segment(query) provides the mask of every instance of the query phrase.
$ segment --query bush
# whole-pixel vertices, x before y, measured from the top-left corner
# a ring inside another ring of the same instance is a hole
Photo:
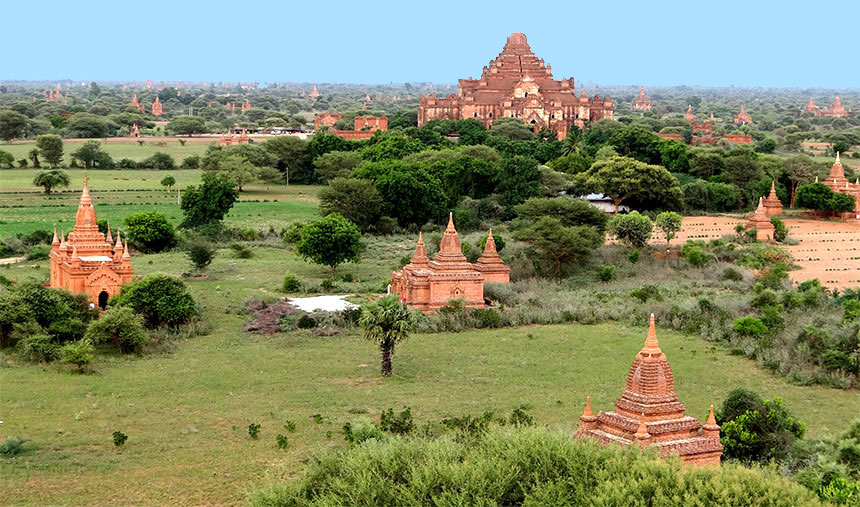
[[[92,322],[88,327],[84,339],[94,344],[115,343],[123,354],[139,352],[149,336],[144,328],[142,320],[130,307],[120,306],[108,309],[99,319]]]
[[[288,245],[296,245],[301,239],[303,230],[308,224],[307,222],[297,221],[292,221],[282,233],[284,242]]]
[[[471,312],[476,321],[475,327],[480,328],[498,328],[501,324],[501,315],[497,310],[490,308],[475,308]]]
[[[360,230],[356,225],[337,213],[331,213],[322,219],[303,228],[300,241],[296,245],[296,252],[305,259],[330,268],[332,276],[335,276],[337,266],[345,262],[357,262],[362,247]]]
[[[27,256],[27,260],[45,260],[49,259],[49,255],[52,247],[49,245],[34,245],[29,249]]]
[[[139,165],[142,168],[160,170],[172,170],[176,169],[176,165],[174,159],[169,155],[161,152],[157,152],[140,162]]]
[[[123,287],[120,293],[110,300],[110,304],[116,306],[129,306],[138,314],[142,316],[146,327],[153,328],[165,325],[173,327],[189,322],[198,313],[194,299],[189,292],[187,287],[181,280],[171,276],[162,274],[153,274]]]
[[[775,229],[773,239],[778,242],[783,242],[786,238],[788,233],[788,229],[784,222],[776,216],[770,218],[770,220]]]
[[[236,258],[240,258],[245,259],[253,257],[253,252],[249,246],[242,243],[235,242],[230,245],[230,247],[233,251]]]
[[[608,232],[616,236],[624,245],[633,248],[641,248],[645,247],[650,239],[653,232],[653,224],[650,218],[644,215],[640,215],[636,210],[628,214],[619,214],[614,216],[608,223]]]
[[[572,440],[569,435],[544,429],[522,427],[493,430],[477,441],[396,437],[385,438],[369,425],[362,428],[362,442],[356,437],[358,428],[352,426],[346,436],[353,446],[345,450],[332,450],[309,462],[308,469],[300,480],[291,484],[280,484],[258,491],[252,499],[256,506],[306,505],[582,505],[696,505],[706,498],[708,506],[759,505],[797,506],[817,504],[817,499],[802,487],[771,472],[730,465],[719,467],[684,467],[675,462],[665,462],[632,446],[604,446],[588,440]]]
[[[300,317],[297,322],[297,327],[300,329],[308,329],[315,328],[317,324],[316,320],[309,316],[310,315],[305,314]]]
[[[184,158],[181,164],[180,169],[198,169],[201,164],[201,157],[198,155],[191,155],[191,156]]]
[[[202,272],[212,261],[216,253],[216,247],[209,242],[202,240],[191,240],[185,246],[186,256],[192,263],[197,270]]]
[[[137,161],[127,158],[123,158],[118,162],[117,167],[120,169],[131,170],[138,169],[139,165]]]
[[[145,253],[157,253],[174,247],[177,243],[176,233],[173,226],[163,213],[152,211],[147,212],[139,212],[125,217],[124,221],[125,227],[123,231],[127,240],[139,250]]]
[[[639,260],[641,255],[639,250],[635,249],[628,253],[627,258],[630,263],[634,264],[638,263]]]
[[[805,425],[793,418],[780,399],[776,398],[772,401],[763,401],[754,393],[740,388],[729,393],[718,422],[721,426],[721,441],[724,445],[723,460],[737,460],[746,464],[755,463],[766,463],[771,460],[782,460],[787,456],[797,439],[801,439],[805,432]]]
[[[29,440],[25,439],[8,437],[0,446],[0,455],[9,458],[23,454],[27,451],[25,444]]]
[[[292,273],[286,273],[283,282],[282,287],[284,291],[288,293],[292,293],[299,292],[302,287],[302,283],[296,275]]]
[[[721,279],[727,281],[743,281],[744,279],[743,273],[741,273],[738,269],[731,267],[726,267],[723,271],[721,275]]]
[[[735,332],[739,334],[756,338],[759,338],[763,336],[769,331],[761,320],[752,316],[748,316],[736,319],[735,319],[733,328]]]
[[[83,372],[85,366],[91,363],[94,357],[95,349],[92,344],[88,339],[83,339],[76,342],[69,343],[60,348],[60,356],[62,361],[68,363],[76,365],[79,371]]]
[[[415,428],[415,424],[411,414],[411,409],[407,407],[402,411],[395,415],[393,408],[389,408],[381,413],[379,428],[383,431],[398,435],[409,435]]]
[[[615,279],[616,277],[615,267],[611,265],[601,266],[598,270],[598,277],[600,281],[605,282],[609,282]]]
[[[683,245],[681,249],[681,256],[685,258],[692,266],[697,267],[703,266],[715,260],[715,256],[704,251],[703,246],[703,242],[697,242],[689,241]]]
[[[50,362],[58,358],[59,354],[58,345],[53,342],[53,338],[49,335],[40,333],[41,334],[33,334],[26,336],[19,340],[16,347],[18,353],[21,358],[27,361],[36,363],[41,362]]]
[[[647,285],[638,289],[630,290],[630,296],[638,300],[642,303],[646,303],[650,300],[654,300],[659,301],[663,299],[660,293],[659,287],[652,285]]]

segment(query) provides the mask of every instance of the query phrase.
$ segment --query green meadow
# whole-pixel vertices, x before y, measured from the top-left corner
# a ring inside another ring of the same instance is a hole
[[[179,138],[143,138],[143,145],[139,144],[132,138],[112,138],[109,140],[95,139],[101,143],[102,150],[106,152],[117,162],[124,158],[139,161],[144,160],[156,152],[161,152],[172,156],[178,165],[186,157],[193,155],[203,155],[211,144],[217,145],[218,139],[214,138],[200,139],[202,138],[182,139],[187,142],[184,146],[179,142]],[[28,157],[28,153],[36,146],[33,142],[18,141],[12,144],[4,143],[0,145],[0,150],[8,152],[14,156],[16,161]],[[79,139],[64,139],[64,164],[67,165],[71,159],[70,154],[79,148],[87,140]]]

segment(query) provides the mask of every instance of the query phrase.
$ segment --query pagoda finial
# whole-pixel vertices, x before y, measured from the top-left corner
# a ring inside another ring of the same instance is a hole
[[[57,228],[55,224],[53,231],[53,234],[52,245],[59,245],[60,243],[57,233]]]
[[[640,418],[639,425],[634,437],[640,440],[646,440],[650,438],[650,435],[647,430],[647,426],[645,422],[645,414],[643,413]]]
[[[121,236],[121,232],[118,228],[116,232],[117,234],[115,248],[115,250],[122,248]]]
[[[775,180],[772,180],[771,193],[773,194],[775,191]]]
[[[840,164],[840,152],[837,151],[836,156],[835,162],[836,164]]]
[[[819,177],[816,175],[814,183],[819,183]]]
[[[122,259],[130,259],[130,256],[128,248],[128,242],[126,241],[123,247]]]
[[[706,426],[716,426],[717,424],[715,419],[714,410],[714,405],[712,404],[709,409],[709,414],[706,422]]]
[[[587,396],[586,403],[586,405],[583,413],[583,417],[593,417],[593,412],[591,407],[590,396]]]
[[[419,237],[415,247],[414,253],[412,258],[410,262],[412,264],[426,264],[429,260],[426,254],[426,248],[423,239],[423,234],[419,231]]]
[[[765,211],[765,209],[763,203],[763,197],[761,197],[760,196],[758,205],[756,209],[756,213],[764,213]]]
[[[649,328],[645,343],[639,354],[647,354],[651,355],[658,354],[662,354],[656,334],[655,325],[655,318],[652,312],[650,316]]]
[[[446,230],[454,230],[453,216],[453,212],[449,212],[449,219]]]
[[[107,228],[105,241],[109,244],[113,242],[113,241],[110,228],[110,224],[108,221],[107,226]]]

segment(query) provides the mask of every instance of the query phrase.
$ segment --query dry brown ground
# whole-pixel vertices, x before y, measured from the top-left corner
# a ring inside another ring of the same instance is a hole
[[[801,269],[790,271],[789,276],[796,283],[816,278],[824,285],[830,288],[860,287],[860,222],[854,220],[845,222],[786,218],[784,221],[789,230],[789,237],[800,242],[796,245],[780,245],[791,253],[795,263]],[[681,231],[671,244],[680,245],[690,239],[707,241],[727,235],[733,235],[736,224],[744,222],[743,218],[723,216],[715,217],[684,217]],[[665,240],[655,239],[654,245],[665,244]]]

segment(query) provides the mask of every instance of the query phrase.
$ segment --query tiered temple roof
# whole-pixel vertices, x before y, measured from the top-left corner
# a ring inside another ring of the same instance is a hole
[[[483,273],[485,282],[508,283],[510,280],[510,267],[506,266],[498,254],[494,237],[492,233],[492,229],[490,229],[486,240],[484,249],[481,256],[477,260],[473,268]]]
[[[639,95],[633,99],[632,103],[632,107],[634,110],[647,111],[651,111],[652,105],[650,99],[645,93],[644,86],[640,86]]]
[[[50,256],[50,286],[54,288],[62,288],[74,293],[86,293],[91,303],[104,307],[109,297],[118,293],[122,285],[131,282],[133,274],[127,243],[123,246],[120,231],[116,231],[116,243],[112,245],[109,228],[106,236],[99,231],[96,216],[89,193],[87,179],[85,175],[83,190],[76,216],[76,221],[73,231],[66,236],[61,232],[59,239],[55,227]]]
[[[777,216],[781,214],[783,209],[782,204],[777,195],[775,189],[775,183],[773,180],[769,195],[765,198],[764,203],[765,211],[768,216]]]
[[[769,241],[773,239],[775,228],[771,222],[764,204],[763,198],[760,198],[756,209],[748,215],[748,219],[745,225],[747,229],[755,228],[756,232],[756,239],[759,241]]]
[[[719,429],[714,418],[712,405],[704,428],[698,420],[685,414],[686,407],[679,400],[674,390],[674,378],[666,357],[660,348],[656,335],[654,317],[652,313],[644,346],[636,356],[628,373],[625,390],[615,403],[615,411],[600,412],[595,417],[588,397],[576,437],[590,437],[607,444],[654,446],[662,456],[677,454],[685,463],[697,465],[719,465],[722,449],[719,436]]]
[[[748,124],[752,123],[751,117],[745,112],[743,104],[741,106],[740,111],[735,115],[734,119],[734,123],[739,124]]]
[[[555,80],[550,66],[533,54],[523,33],[514,33],[509,37],[501,53],[483,69],[480,79],[459,79],[459,94],[437,99],[433,94],[420,97],[418,126],[434,119],[459,119],[475,118],[488,127],[499,117],[518,118],[535,128],[548,127],[562,139],[573,125],[582,126],[585,121],[595,121],[602,118],[612,118],[614,106],[610,98],[601,99],[598,95],[590,98],[583,92],[580,96],[576,96],[573,78]]]
[[[152,106],[151,113],[155,116],[159,116],[163,114],[162,104],[161,104],[158,96],[156,96],[155,100]]]

